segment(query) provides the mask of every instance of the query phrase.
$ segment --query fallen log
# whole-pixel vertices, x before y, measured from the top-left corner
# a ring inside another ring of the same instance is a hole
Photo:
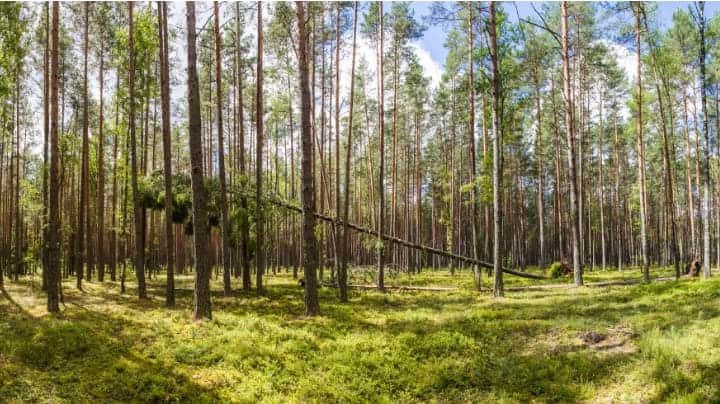
[[[536,285],[525,286],[507,287],[504,288],[505,291],[525,291],[540,290],[563,289],[576,288],[574,284],[569,283],[565,284],[558,284]],[[644,281],[641,279],[630,279],[624,280],[607,281],[587,283],[583,286],[588,287],[595,287],[618,286],[633,285],[640,284]],[[651,280],[651,282],[662,282],[675,280],[675,277],[659,277]],[[484,288],[481,291],[492,291],[492,289]]]
[[[463,256],[432,247],[410,242],[400,238],[383,234],[382,239],[402,246],[460,261],[476,265],[489,269],[493,269],[493,264],[473,258]],[[506,268],[502,268],[502,272],[520,277],[538,280],[549,279],[543,276],[513,270]],[[302,208],[283,201],[268,198],[267,201],[277,206],[300,213],[302,213]],[[377,232],[363,227],[353,223],[348,222],[347,225],[352,230],[377,237]],[[319,213],[313,212],[314,216],[319,219],[339,225],[343,225],[343,221],[339,219]]]
[[[427,287],[417,286],[393,285],[385,285],[385,289],[392,290],[419,291],[442,292],[446,292],[455,291],[458,289],[454,287],[445,287],[431,286]],[[376,290],[378,285],[349,284],[348,288],[367,290]],[[329,283],[325,282],[321,286],[337,288],[337,285],[333,283]]]

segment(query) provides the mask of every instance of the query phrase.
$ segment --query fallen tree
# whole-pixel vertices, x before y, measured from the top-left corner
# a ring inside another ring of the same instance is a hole
[[[427,246],[415,243],[396,237],[383,234],[382,239],[405,247],[448,258],[489,269],[493,269],[493,264],[483,261],[463,256],[432,247]],[[539,275],[517,271],[506,268],[502,268],[502,272],[520,277],[539,280],[547,279],[546,277]],[[302,208],[280,200],[271,198],[265,198],[268,202],[280,207],[300,213],[302,213]],[[348,222],[347,227],[355,231],[377,237],[377,232],[373,230]],[[341,226],[344,224],[342,220],[326,215],[320,213],[314,212],[314,216],[319,219]]]

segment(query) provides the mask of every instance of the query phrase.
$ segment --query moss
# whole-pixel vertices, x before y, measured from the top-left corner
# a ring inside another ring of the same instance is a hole
[[[122,296],[116,283],[85,282],[85,292],[77,292],[70,281],[64,285],[66,300],[61,316],[47,316],[39,278],[6,284],[6,291],[0,298],[0,397],[7,401],[112,402],[168,401],[193,402],[433,402],[571,402],[592,400],[709,402],[720,400],[720,279],[656,283],[647,285],[510,292],[500,301],[474,291],[471,271],[460,271],[453,277],[445,271],[426,271],[412,276],[397,274],[392,283],[457,287],[452,292],[397,292],[351,291],[349,304],[338,304],[334,289],[321,288],[322,317],[303,319],[302,291],[287,272],[268,276],[267,294],[262,297],[238,292],[233,297],[222,297],[220,280],[213,282],[214,320],[200,323],[191,322],[192,275],[177,276],[177,309],[163,307],[163,278],[147,280],[152,299],[140,302],[134,295],[132,279],[128,280],[128,294]],[[622,330],[613,349],[589,346],[578,336],[589,330],[606,334]],[[595,271],[586,275],[587,282],[638,277],[638,270],[624,271]],[[524,286],[530,281],[507,276],[507,286]],[[671,268],[654,269],[656,275],[670,274]]]

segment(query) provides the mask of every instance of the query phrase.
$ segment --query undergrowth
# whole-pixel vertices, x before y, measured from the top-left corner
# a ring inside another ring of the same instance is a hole
[[[0,300],[0,401],[117,402],[159,401],[200,402],[403,402],[431,401],[458,402],[594,401],[703,402],[720,400],[720,279],[659,282],[646,285],[508,292],[503,300],[492,299],[487,293],[473,291],[472,271],[464,269],[452,276],[445,271],[426,270],[414,275],[396,275],[389,284],[457,287],[451,292],[406,291],[386,293],[352,290],[349,304],[339,304],[333,288],[321,288],[321,317],[303,318],[302,290],[288,273],[268,276],[267,295],[237,292],[232,297],[222,297],[220,280],[213,280],[213,321],[191,322],[192,276],[178,276],[178,307],[164,308],[164,279],[148,280],[150,300],[138,301],[130,281],[127,295],[120,294],[118,283],[85,282],[84,292],[77,291],[69,279],[64,285],[65,303],[59,316],[48,316],[38,279],[7,282]],[[639,277],[638,269],[624,271],[586,271],[586,282]],[[536,281],[506,276],[507,286],[567,282],[571,279]],[[604,341],[596,344],[583,341],[582,334],[589,332],[602,336]],[[669,276],[671,269],[653,269],[654,276]],[[483,272],[483,281],[487,287],[491,281]]]

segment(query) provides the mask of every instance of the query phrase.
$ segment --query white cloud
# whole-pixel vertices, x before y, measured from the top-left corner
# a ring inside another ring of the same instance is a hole
[[[440,82],[442,75],[442,69],[420,42],[413,42],[410,46],[412,47],[418,57],[419,61],[425,72],[425,75],[430,77],[432,89],[436,89]]]

